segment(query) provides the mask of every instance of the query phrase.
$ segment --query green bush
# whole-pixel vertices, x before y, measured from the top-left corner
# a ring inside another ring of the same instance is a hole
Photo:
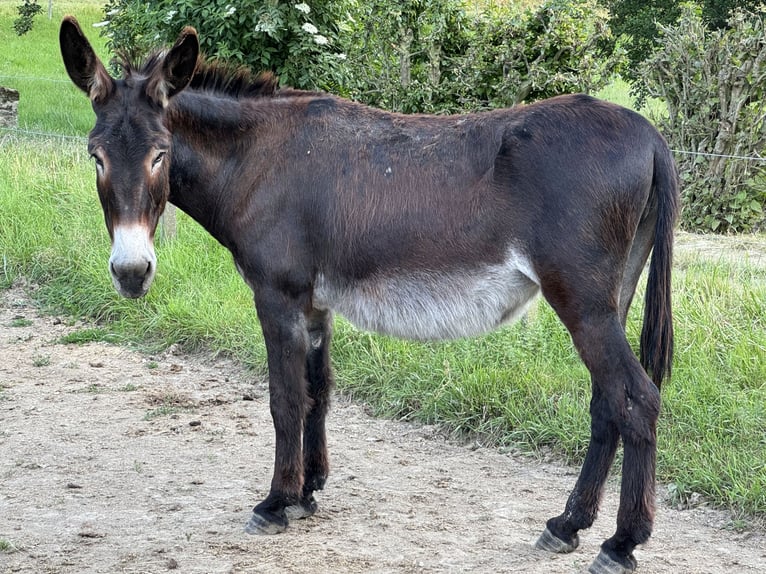
[[[338,48],[338,15],[335,10],[341,10],[343,3],[324,0],[311,0],[307,2],[283,2],[271,0],[256,3],[246,0],[210,0],[201,2],[194,0],[108,0],[105,10],[108,23],[105,28],[109,47],[116,53],[125,54],[138,61],[153,48],[171,43],[185,25],[192,25],[199,31],[202,50],[207,56],[246,65],[255,70],[272,70],[278,75],[282,83],[304,89],[334,89],[345,84],[342,66],[343,55]]]
[[[641,65],[660,44],[660,27],[675,25],[681,15],[682,7],[686,0],[599,0],[603,5],[607,7],[610,13],[609,23],[616,39],[620,40],[626,51],[628,59],[628,65],[624,72],[625,77],[630,80],[640,99],[644,96],[639,71]],[[737,8],[751,10],[763,4],[763,0],[702,0],[697,4],[700,6],[702,19],[710,30],[722,29],[727,27],[730,13]]]
[[[641,67],[641,77],[650,95],[663,99],[667,107],[667,116],[656,119],[673,148],[685,152],[676,156],[681,175],[684,208],[681,225],[690,230],[725,232],[742,232],[754,230],[764,223],[763,207],[766,202],[766,168],[763,161],[740,159],[744,157],[760,158],[766,144],[766,31],[763,13],[737,11],[731,16],[727,29],[711,31],[706,27],[699,11],[687,5],[677,26],[662,28],[662,47]]]
[[[368,2],[357,27],[353,29],[352,43],[346,46],[351,75],[357,81],[352,91],[355,98],[371,104],[406,112],[421,111],[444,112],[507,106],[563,93],[596,91],[609,80],[619,57],[604,49],[610,36],[606,12],[599,9],[594,1],[573,2],[558,0],[547,0],[534,9],[519,10],[511,3],[489,5],[481,12],[468,10],[465,2],[458,0],[429,0],[394,3],[384,0],[373,0]]]
[[[396,3],[389,0],[308,0],[298,3],[267,0],[255,6],[245,0],[170,1],[110,0],[106,8],[108,24],[105,29],[113,50],[139,57],[155,45],[171,43],[183,25],[194,25],[200,33],[202,46],[207,55],[239,62],[257,70],[274,70],[283,85],[312,89],[323,89],[381,107],[404,112],[441,112],[504,106],[566,92],[598,90],[609,80],[618,59],[610,50],[606,11],[598,8],[595,0],[578,1],[548,0],[534,9],[520,11],[510,3],[493,4],[479,12],[464,0],[408,0]]]
[[[594,0],[575,2],[564,0],[547,0],[534,9],[529,9],[514,18],[508,5],[480,19],[475,29],[476,41],[461,62],[464,72],[454,87],[473,108],[485,101],[491,107],[506,106],[572,92],[594,92],[605,86],[612,78],[614,71],[622,63],[623,55],[620,51],[614,51],[606,12],[599,8]]]
[[[22,36],[31,30],[34,22],[34,17],[42,11],[42,8],[36,0],[24,0],[24,3],[18,6],[17,9],[19,16],[18,18],[14,20],[14,29],[19,36]]]

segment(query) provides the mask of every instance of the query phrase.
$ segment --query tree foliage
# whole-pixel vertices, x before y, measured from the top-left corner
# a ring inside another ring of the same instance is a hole
[[[609,22],[616,39],[621,39],[628,57],[628,66],[624,74],[635,84],[638,80],[638,68],[658,46],[661,27],[674,25],[682,14],[682,7],[686,0],[601,0],[602,4],[607,7],[611,15]],[[763,4],[763,0],[701,0],[698,4],[701,8],[701,19],[710,30],[727,28],[729,14],[736,9],[752,10]]]
[[[597,90],[608,80],[616,62],[609,51],[607,13],[592,0],[579,1],[548,0],[533,10],[519,11],[510,3],[497,3],[480,12],[463,0],[307,0],[300,2],[229,0],[149,0],[108,0],[106,33],[114,51],[142,55],[152,46],[171,42],[184,24],[197,26],[206,55],[243,63],[254,69],[274,70],[283,84],[310,89],[325,89],[372,104],[400,111],[451,111],[503,106],[565,92]]]
[[[686,228],[703,231],[732,232],[749,231],[764,223],[763,207],[766,203],[766,165],[763,161],[738,159],[742,157],[760,158],[766,144],[766,24],[764,14],[736,10],[729,19],[726,28],[712,31],[707,27],[701,13],[688,5],[676,26],[663,26],[661,48],[640,68],[640,77],[651,95],[662,99],[667,105],[668,116],[657,120],[673,148],[687,152],[677,157],[682,180],[684,207],[682,223]]]
[[[19,17],[15,19],[13,25],[17,35],[22,36],[32,29],[34,21],[34,17],[42,11],[42,8],[36,0],[24,0],[23,4],[17,6],[17,10]]]
[[[533,10],[519,11],[510,3],[496,4],[481,12],[469,11],[464,2],[453,0],[424,0],[394,3],[384,0],[372,0],[367,2],[352,42],[347,47],[352,75],[357,81],[353,96],[368,103],[403,111],[452,111],[507,106],[569,92],[587,92],[597,90],[609,80],[617,57],[605,49],[610,34],[605,13],[592,1],[575,2],[552,0],[543,3]]]
[[[106,7],[108,45],[116,53],[126,54],[133,59],[139,59],[155,47],[171,43],[184,26],[191,25],[199,31],[201,47],[206,56],[246,65],[256,70],[273,70],[284,84],[306,89],[331,89],[344,83],[341,54],[338,43],[338,23],[344,15],[337,11],[342,3],[325,0],[310,0],[306,2],[285,2],[274,0],[255,2],[251,0],[149,0],[109,0]]]

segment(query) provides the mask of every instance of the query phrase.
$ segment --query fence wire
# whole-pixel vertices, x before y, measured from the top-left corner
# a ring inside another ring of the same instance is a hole
[[[0,134],[7,136],[0,139],[0,143],[4,143],[8,134],[17,134],[28,137],[35,138],[47,138],[45,139],[58,138],[83,143],[87,143],[87,138],[83,136],[70,135],[23,128],[0,127]],[[716,157],[731,160],[759,162],[766,162],[766,157],[754,156],[747,156],[732,154],[720,154],[709,152],[704,152],[689,150],[683,150],[671,149],[672,152],[676,154],[697,156],[704,157]],[[68,84],[71,80],[30,76],[0,74],[0,80],[12,80],[35,81],[54,83],[61,83]]]

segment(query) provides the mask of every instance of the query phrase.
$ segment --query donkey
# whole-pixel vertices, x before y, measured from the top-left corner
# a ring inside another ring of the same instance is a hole
[[[111,78],[73,17],[63,19],[59,44],[70,79],[89,96],[97,119],[87,145],[96,165],[98,193],[112,244],[109,272],[119,294],[133,298],[144,296],[151,285],[157,264],[152,238],[167,201],[185,211],[233,254],[234,264],[251,289],[267,350],[271,412],[276,436],[274,471],[268,496],[255,506],[245,531],[267,535],[284,531],[291,520],[311,516],[317,509],[314,493],[324,488],[329,469],[325,430],[332,380],[329,352],[334,310],[365,330],[421,340],[467,337],[489,331],[518,317],[540,291],[563,322],[592,377],[591,439],[582,470],[562,514],[549,520],[536,547],[553,552],[572,552],[579,544],[578,532],[594,523],[603,488],[620,439],[625,449],[616,533],[604,542],[590,572],[621,573],[635,571],[634,548],[650,538],[655,510],[656,424],[660,409],[659,385],[671,370],[673,337],[670,288],[673,233],[679,203],[677,178],[671,154],[661,135],[637,113],[582,95],[563,96],[525,106],[455,116],[403,115],[377,110],[329,94],[278,88],[274,77],[203,61],[196,31],[187,26],[171,49],[153,54],[140,68],[125,60],[122,79]],[[651,252],[639,362],[625,336],[625,323],[637,283]]]

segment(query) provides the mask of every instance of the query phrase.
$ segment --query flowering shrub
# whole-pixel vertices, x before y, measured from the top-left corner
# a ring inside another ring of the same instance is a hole
[[[567,92],[596,90],[610,79],[619,58],[602,49],[610,35],[606,12],[598,7],[596,0],[546,0],[531,10],[522,11],[512,2],[490,3],[481,11],[466,0],[315,0],[291,1],[205,0],[108,0],[106,32],[114,49],[142,54],[151,46],[172,42],[184,24],[198,27],[204,53],[245,64],[256,70],[274,70],[282,84],[305,89],[322,89],[392,110],[408,112],[442,112],[505,106]]]
[[[147,53],[151,48],[172,42],[185,24],[193,26],[199,31],[202,50],[206,55],[247,65],[255,70],[273,70],[283,84],[305,89],[327,89],[335,91],[345,83],[344,71],[341,65],[344,57],[338,42],[337,9],[340,3],[323,0],[311,0],[297,3],[268,0],[256,3],[246,0],[217,0],[202,2],[194,0],[109,0],[105,8],[107,24],[105,30],[111,48],[116,52],[126,53],[135,59]]]

